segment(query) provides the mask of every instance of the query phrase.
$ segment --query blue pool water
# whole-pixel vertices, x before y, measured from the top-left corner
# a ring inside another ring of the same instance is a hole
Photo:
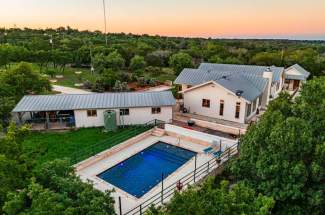
[[[124,161],[105,171],[98,175],[98,177],[136,197],[139,198],[161,182],[162,174],[163,172],[165,178],[176,170],[196,155],[196,153],[188,150],[167,144],[162,142],[158,142]]]

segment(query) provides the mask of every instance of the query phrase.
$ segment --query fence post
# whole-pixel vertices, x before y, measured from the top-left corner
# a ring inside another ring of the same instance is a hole
[[[161,196],[161,202],[163,205],[163,195],[164,185],[163,181],[164,183],[164,173],[162,173],[162,183]]]
[[[196,180],[196,175],[197,161],[197,155],[195,155],[195,163],[194,176],[194,184]]]
[[[119,195],[119,214],[122,215],[122,210],[121,197]]]
[[[140,215],[142,215],[142,204],[140,204]]]

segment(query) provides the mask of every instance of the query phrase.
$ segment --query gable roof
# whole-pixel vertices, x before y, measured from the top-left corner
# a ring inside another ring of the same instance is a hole
[[[240,97],[244,99],[249,102],[253,101],[262,94],[266,86],[267,82],[265,79],[256,79],[263,81],[258,84],[254,85],[250,79],[242,75],[236,75],[229,73],[228,74],[224,73],[223,74],[213,80],[205,82],[201,84],[195,86],[184,91],[184,93],[206,85],[212,83],[217,84],[223,87],[229,91],[235,96],[237,96],[237,93],[241,93]]]
[[[267,66],[249,65],[226,64],[221,64],[205,63],[201,63],[198,69],[206,70],[206,71],[210,70],[221,71],[227,71],[237,73],[247,73],[253,75],[263,76],[263,73],[269,69],[272,71],[273,75],[273,82],[279,82],[281,77],[282,72],[284,71],[284,67],[280,67],[272,66],[271,67]]]
[[[242,97],[248,101],[252,101],[256,98],[263,93],[267,85],[268,81],[262,76],[251,73],[240,72],[236,73],[229,71],[222,71],[208,70],[208,71],[201,69],[184,69],[180,74],[175,81],[176,84],[199,85],[206,83],[210,81],[213,81],[217,83],[235,94],[238,91],[243,91]]]
[[[24,96],[21,100],[13,110],[12,112],[54,111],[67,110],[99,109],[120,108],[147,107],[173,106],[176,102],[171,92],[169,91],[163,91],[161,92],[137,92],[115,93],[105,93],[83,94],[71,94],[49,95]]]
[[[306,80],[310,75],[310,73],[298,64],[296,64],[286,69],[285,72],[286,79],[301,80]],[[289,70],[294,70],[300,73],[300,75],[297,75],[287,74]]]

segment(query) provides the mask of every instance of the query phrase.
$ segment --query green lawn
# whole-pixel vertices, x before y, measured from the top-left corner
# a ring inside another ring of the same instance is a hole
[[[79,68],[74,68],[66,67],[63,73],[58,73],[58,75],[63,75],[63,78],[61,79],[57,79],[58,82],[56,84],[58,85],[70,87],[75,87],[74,84],[79,83],[83,83],[87,80],[91,82],[94,82],[98,76],[98,74],[91,74],[90,70],[89,69]],[[79,75],[78,75],[74,73],[78,71],[79,71],[83,72]]]
[[[29,135],[24,141],[23,146],[25,153],[30,157],[36,159],[36,168],[45,162],[53,160],[57,158],[69,158],[74,164],[104,150],[112,147],[149,129],[148,127],[130,127],[128,128],[122,128],[114,132],[103,133],[101,128],[96,128],[82,129],[74,131],[60,132],[48,132],[44,133],[34,132]]]

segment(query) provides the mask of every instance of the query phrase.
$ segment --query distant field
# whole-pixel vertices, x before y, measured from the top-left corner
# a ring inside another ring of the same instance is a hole
[[[100,76],[97,73],[91,74],[90,69],[80,68],[76,68],[66,67],[62,74],[61,70],[55,75],[63,75],[63,78],[49,77],[50,79],[54,79],[58,81],[55,84],[68,87],[81,88],[74,85],[77,83],[83,83],[88,80],[88,81],[93,82]],[[169,80],[173,81],[176,77],[173,70],[167,67],[166,68],[162,68],[160,73],[158,74],[144,73],[144,77],[149,78],[153,78],[163,83],[164,82],[168,80]],[[39,71],[39,67],[36,63],[31,63],[33,69],[37,71]],[[11,64],[11,68],[15,67],[17,65],[15,64]],[[79,75],[74,72],[79,72],[79,71],[83,72]],[[5,68],[0,66],[0,70],[4,70]],[[54,68],[49,67],[49,68],[53,69]],[[44,72],[45,68],[43,68]]]

